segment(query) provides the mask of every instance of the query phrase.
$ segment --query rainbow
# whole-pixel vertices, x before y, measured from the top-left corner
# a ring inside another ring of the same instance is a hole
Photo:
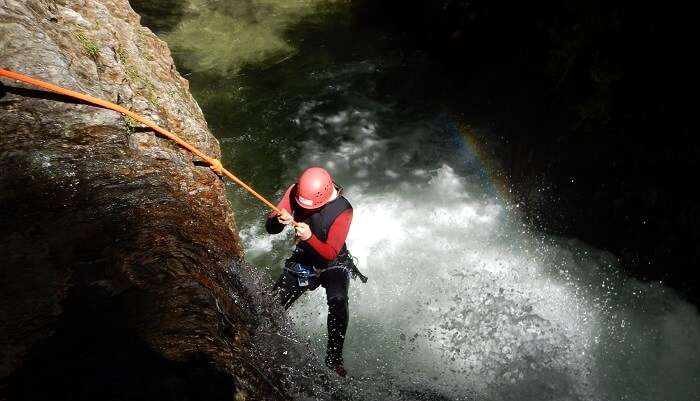
[[[486,146],[484,137],[478,133],[478,131],[465,121],[465,118],[457,112],[451,110],[444,113],[445,124],[446,130],[453,133],[453,139],[458,148],[459,156],[467,165],[476,163],[480,168],[484,175],[484,181],[489,183],[490,187],[484,188],[498,197],[497,198],[505,203],[512,200],[512,195],[507,175],[504,172],[503,167],[499,164],[492,151]]]

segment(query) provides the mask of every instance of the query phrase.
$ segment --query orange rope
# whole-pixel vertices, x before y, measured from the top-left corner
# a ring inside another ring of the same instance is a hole
[[[172,140],[209,164],[211,169],[220,176],[224,175],[228,177],[246,190],[272,210],[279,213],[281,211],[273,204],[222,166],[221,162],[215,158],[210,158],[194,146],[182,139],[178,136],[160,127],[152,121],[116,104],[91,96],[77,92],[14,72],[0,68],[0,76],[19,81],[56,93],[74,98],[90,104],[116,111],[137,121],[149,127],[155,131]]]

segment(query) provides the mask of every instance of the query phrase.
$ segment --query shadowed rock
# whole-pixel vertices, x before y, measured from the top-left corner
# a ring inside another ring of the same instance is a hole
[[[279,344],[260,340],[260,349],[252,345],[252,338],[265,334],[262,325],[276,326],[276,312],[265,318],[260,311],[268,310],[258,279],[243,262],[242,251],[222,181],[206,167],[198,166],[192,155],[172,143],[134,125],[115,112],[84,105],[3,79],[0,94],[0,268],[0,399],[89,399],[94,400],[131,399],[226,400],[283,399],[273,361]],[[219,147],[189,91],[187,81],[177,73],[166,44],[142,26],[126,0],[102,0],[24,1],[0,0],[0,66],[120,104],[149,118],[194,144],[210,156],[220,157]]]

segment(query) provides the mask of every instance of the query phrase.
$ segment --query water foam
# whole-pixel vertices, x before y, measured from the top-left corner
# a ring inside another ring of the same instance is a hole
[[[695,308],[676,299],[666,288],[630,281],[618,273],[614,256],[571,239],[547,237],[524,228],[510,207],[483,190],[482,175],[457,172],[438,157],[417,167],[413,156],[430,142],[431,127],[424,124],[391,128],[408,135],[397,137],[384,131],[378,112],[354,107],[332,113],[319,113],[316,103],[301,106],[296,122],[320,133],[305,144],[310,156],[297,165],[322,164],[332,170],[338,180],[347,184],[347,195],[356,210],[347,244],[370,279],[367,284],[351,283],[351,317],[345,350],[346,365],[359,379],[357,399],[453,399],[535,400],[662,399],[672,393],[677,400],[691,399],[700,393],[697,375],[700,365],[696,350],[700,343],[700,320]],[[322,356],[325,347],[326,315],[325,296],[322,288],[304,297],[290,310],[300,335],[307,337]],[[269,251],[275,242],[288,240],[285,234],[267,237],[257,228],[244,228],[244,240],[250,256]],[[660,371],[669,369],[678,375],[668,379]],[[438,148],[427,153],[440,156]]]

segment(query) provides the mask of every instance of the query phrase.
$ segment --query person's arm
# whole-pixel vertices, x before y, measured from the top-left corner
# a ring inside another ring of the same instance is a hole
[[[352,220],[352,209],[347,209],[337,216],[335,220],[329,229],[328,235],[326,241],[324,242],[312,234],[310,238],[306,241],[321,257],[328,261],[334,260],[337,256],[346,240]]]
[[[278,234],[283,230],[285,225],[279,222],[277,218],[278,212],[272,211],[266,220],[266,225],[265,223],[266,231],[270,234]],[[291,213],[291,201],[290,197],[294,184],[288,188],[283,196],[277,206],[279,209],[283,209],[290,213]]]

